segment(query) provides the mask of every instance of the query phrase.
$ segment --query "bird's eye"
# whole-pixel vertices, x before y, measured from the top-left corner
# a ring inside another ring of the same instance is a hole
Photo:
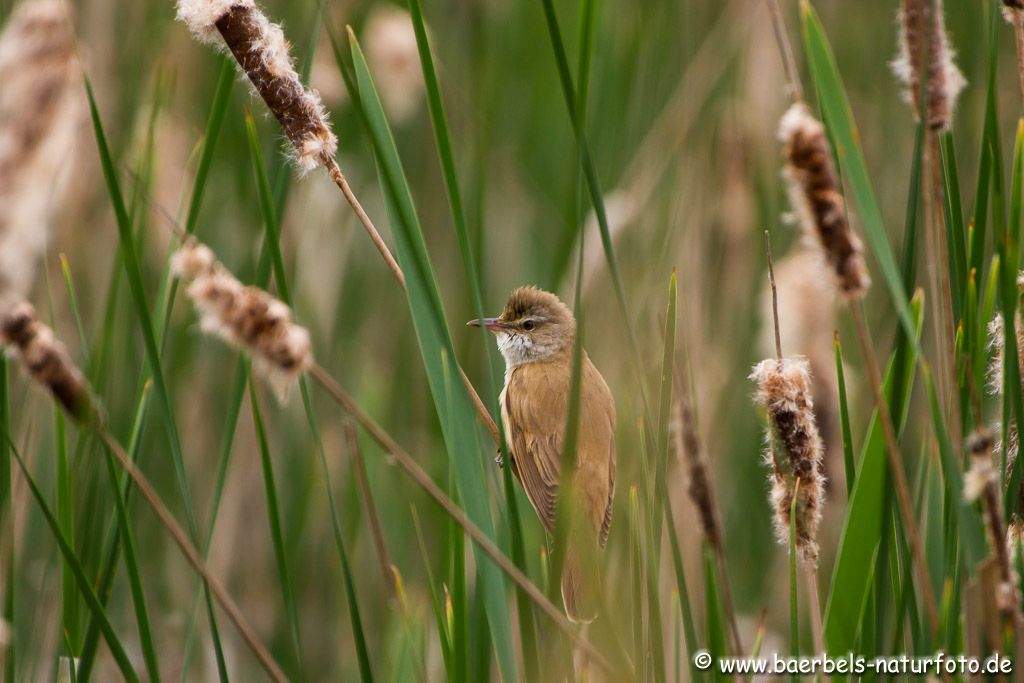
[[[532,320],[527,320],[523,322],[522,327],[525,331],[532,331],[535,327],[535,322]]]

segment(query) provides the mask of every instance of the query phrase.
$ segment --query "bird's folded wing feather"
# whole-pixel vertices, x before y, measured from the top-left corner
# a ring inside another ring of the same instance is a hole
[[[554,533],[562,445],[566,416],[566,385],[568,378],[565,369],[549,364],[538,364],[521,365],[512,373],[505,391],[504,404],[507,431],[516,473],[542,524],[549,533]]]

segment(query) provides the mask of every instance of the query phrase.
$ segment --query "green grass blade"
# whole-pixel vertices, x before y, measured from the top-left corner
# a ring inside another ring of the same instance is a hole
[[[580,93],[574,86],[567,55],[553,0],[541,0],[547,27],[554,54],[562,92],[569,114],[577,144],[584,177],[598,223],[602,245],[620,312],[625,326],[632,359],[640,378],[645,377],[645,369],[641,360],[627,301],[620,268],[611,235],[600,182],[583,127],[582,108],[579,98]],[[640,380],[639,387],[646,413],[650,413],[644,381]]]
[[[140,679],[134,670],[122,644],[112,626],[103,607],[92,588],[73,549],[61,531],[60,522],[47,504],[45,497],[35,482],[18,452],[8,443],[10,449],[28,485],[32,495],[39,507],[65,561],[70,568],[80,592],[90,610],[95,618],[119,670],[126,680],[132,683],[138,683]]]
[[[873,577],[879,543],[882,536],[883,511],[887,506],[885,495],[886,487],[887,463],[881,425],[876,414],[873,418],[864,446],[848,507],[833,573],[824,622],[825,645],[830,654],[844,654],[855,649],[865,607]],[[890,393],[896,382],[895,369],[902,366],[904,374],[903,386],[910,386],[915,365],[910,344],[902,343],[897,346],[885,383],[886,392]],[[907,411],[910,391],[906,391],[890,404],[894,422],[900,426]],[[920,329],[922,310],[922,299],[916,296],[911,305],[916,329],[915,340]],[[908,362],[900,362],[900,355],[908,356]]]
[[[801,1],[804,46],[827,128],[836,147],[835,152],[843,175],[849,183],[870,246],[879,265],[898,317],[908,338],[918,352],[913,320],[907,302],[907,294],[900,276],[900,272],[889,243],[883,217],[875,196],[869,174],[858,142],[859,136],[832,51],[819,19],[807,0]]]
[[[453,654],[451,642],[451,631],[448,627],[445,604],[440,598],[431,564],[418,513],[414,506],[410,506],[410,510],[419,550],[426,574],[427,584],[431,599],[441,651],[448,679],[454,681],[454,673]]]
[[[100,555],[104,560],[98,579],[95,583],[101,604],[106,604],[109,599],[115,576],[122,538],[118,524],[118,518],[110,519],[101,547]],[[83,681],[88,681],[90,676],[97,652],[100,634],[97,623],[92,619],[87,628],[78,667],[78,676]],[[144,418],[148,409],[151,383],[147,383],[136,409],[128,448],[128,452],[133,462],[138,461]],[[132,489],[128,484],[127,474],[122,474],[119,483],[119,496],[128,508]]]
[[[985,528],[973,504],[964,499],[963,481],[959,463],[945,426],[941,406],[928,366],[922,366],[922,375],[927,392],[931,409],[933,427],[935,432],[946,490],[950,492],[951,499],[957,502],[954,520],[958,525],[956,535],[968,564],[971,568],[984,559],[987,554],[985,540]]]
[[[326,457],[310,393],[307,379],[303,376],[299,382],[303,405],[316,448],[327,498],[336,545],[343,570],[346,594],[362,680],[367,683],[374,679],[358,604],[358,594],[356,590],[350,562],[344,541],[330,480]],[[260,205],[266,229],[265,252],[269,255],[281,299],[290,306],[292,302],[280,246],[280,234],[279,219],[272,197],[254,122],[250,112],[246,113],[247,139],[255,173]]]
[[[75,538],[74,501],[72,497],[73,488],[70,477],[70,470],[68,462],[65,416],[61,409],[54,404],[55,413],[56,469],[56,513],[63,535],[70,547],[74,548]],[[72,657],[77,656],[81,643],[79,612],[79,597],[72,568],[67,561],[62,565],[61,580],[61,594],[62,630],[65,636],[65,641],[73,649],[66,653]]]
[[[222,56],[220,60],[220,69],[203,138],[202,152],[197,168],[185,224],[185,230],[189,235],[195,232],[210,170],[211,169],[217,142],[225,119],[231,93],[236,76],[234,62],[230,56]]]
[[[354,35],[350,34],[351,50],[358,87],[359,99],[373,143],[381,184],[394,233],[397,258],[404,271],[408,288],[407,296],[421,353],[452,467],[456,472],[459,491],[469,517],[485,534],[494,539],[495,530],[486,495],[486,478],[479,455],[481,451],[475,413],[468,394],[451,364],[445,369],[440,361],[445,357],[453,359],[455,354],[437,284],[400,159],[362,51]],[[503,677],[507,680],[517,679],[504,579],[496,565],[474,546],[490,631]],[[452,387],[451,398],[452,414],[447,415],[446,385]]]
[[[1008,225],[996,239],[1001,264],[1000,293],[1001,310],[1004,322],[1004,358],[1019,358],[1017,331],[1020,296],[1017,281],[1019,268],[1021,231],[1024,212],[1022,192],[1024,192],[1024,118],[1018,122],[1011,179],[1011,199]],[[1009,442],[1009,425],[1011,416],[1017,425],[1024,425],[1024,390],[1019,363],[1005,362],[1003,366],[1004,376],[1003,436],[1002,440],[1004,452]],[[1007,477],[1006,491],[1018,491],[1022,475],[1021,458],[1016,458]],[[1020,495],[1007,495],[1004,502],[1006,519],[1020,510]]]
[[[116,512],[126,570],[129,582],[143,657],[148,677],[151,682],[156,683],[160,681],[159,667],[143,588],[135,543],[129,520],[129,515],[122,491],[122,486],[113,457],[109,452],[105,453],[108,476],[116,507]]]
[[[281,525],[277,489],[271,456],[258,399],[254,386],[250,381],[249,399],[259,451],[265,491],[268,519],[280,586],[293,650],[294,666],[293,676],[302,679],[302,653],[298,614]]]
[[[797,535],[796,530],[796,516],[797,494],[800,482],[797,478],[790,511],[789,550],[788,566],[789,570],[790,636],[790,652],[793,657],[800,657],[800,626],[798,588],[798,566],[796,542]],[[799,683],[800,679],[798,675],[792,675],[792,683]]]
[[[194,542],[198,537],[198,530],[193,509],[193,504],[182,455],[182,451],[172,405],[161,364],[157,339],[146,296],[138,254],[136,250],[130,221],[126,210],[115,167],[109,148],[90,81],[86,78],[85,82],[92,122],[105,182],[113,206],[120,239],[120,250],[137,316],[142,328],[145,349],[150,371],[161,408],[161,414],[169,446],[190,535]],[[204,590],[208,615],[210,619],[211,634],[222,680],[226,678],[223,652],[216,624],[211,597],[208,590]]]
[[[852,430],[850,420],[842,352],[838,334],[836,334],[834,341],[835,356],[842,443],[846,489],[848,498],[852,497],[856,473],[856,467],[853,450]]]
[[[964,294],[967,284],[968,269],[967,262],[967,232],[964,224],[959,185],[959,176],[954,145],[951,132],[946,131],[939,139],[943,176],[943,192],[945,199],[946,227],[949,250],[953,313],[954,322],[960,320],[962,316]]]
[[[0,526],[0,532],[7,538],[13,538],[14,522],[12,512],[12,488],[13,466],[9,441],[12,437],[11,427],[9,387],[8,379],[9,367],[7,359],[0,354],[0,429],[4,438],[0,438]],[[5,559],[2,616],[15,634],[15,581],[16,553],[12,550]],[[4,680],[8,683],[14,683],[16,671],[17,636],[10,639],[5,655],[4,670]]]

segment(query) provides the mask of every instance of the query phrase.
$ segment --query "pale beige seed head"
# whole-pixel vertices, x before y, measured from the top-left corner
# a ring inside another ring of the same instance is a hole
[[[771,469],[769,477],[776,534],[780,542],[789,544],[791,512],[795,494],[795,543],[803,561],[816,567],[818,555],[817,534],[824,502],[823,445],[817,428],[810,391],[811,381],[808,360],[802,357],[778,359],[767,359],[755,365],[750,377],[759,385],[753,399],[767,409],[768,424],[765,460]]]
[[[313,363],[311,341],[307,330],[293,322],[290,307],[263,290],[243,285],[217,260],[210,249],[194,239],[189,239],[172,258],[174,273],[189,283],[187,293],[201,315],[201,327],[205,333],[218,336],[233,346],[248,353],[252,358],[255,371],[268,379],[282,401],[287,399],[291,387]]]
[[[49,222],[66,186],[68,159],[73,157],[83,112],[81,91],[73,40],[66,3],[55,0],[29,0],[16,6],[0,35],[0,311],[26,297],[31,289],[37,263],[45,251]]]
[[[902,0],[898,17],[899,37],[899,52],[892,65],[895,74],[905,86],[903,97],[912,107],[916,118],[920,110],[920,92],[923,71],[927,69],[927,92],[926,115],[929,128],[941,131],[948,130],[957,99],[966,82],[954,61],[954,53],[950,47],[945,27],[941,0]]]
[[[424,82],[414,28],[408,12],[394,5],[373,5],[363,30],[363,43],[368,64],[374,76],[374,81],[389,120],[399,124],[409,120],[420,109],[424,92]]]

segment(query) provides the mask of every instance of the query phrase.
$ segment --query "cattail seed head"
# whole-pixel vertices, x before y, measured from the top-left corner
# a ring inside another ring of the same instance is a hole
[[[16,5],[0,36],[0,194],[0,310],[11,307],[28,295],[35,273],[35,267],[46,246],[46,225],[64,184],[59,181],[71,155],[83,110],[80,96],[73,39],[67,13],[67,4],[58,0],[30,0]]]
[[[1005,20],[1010,23],[1014,23],[1022,10],[1024,10],[1024,0],[1002,0],[1002,9]]]
[[[986,430],[977,430],[969,436],[967,442],[967,448],[971,458],[971,465],[964,477],[964,496],[967,501],[974,502],[982,496],[989,485],[995,482],[995,470],[992,459],[993,436]]]
[[[988,429],[982,428],[972,433],[967,440],[967,447],[971,461],[971,466],[964,479],[965,497],[968,501],[981,500],[986,523],[986,533],[999,570],[1000,579],[995,589],[994,601],[1000,611],[1007,614],[1019,615],[1021,600],[1018,577],[1010,556],[1004,524],[1002,500],[993,462],[994,437]]]
[[[693,414],[687,402],[679,400],[676,407],[676,417],[671,426],[675,443],[675,450],[682,458],[686,468],[688,483],[687,492],[696,509],[705,540],[713,547],[718,547],[721,542],[721,530],[714,498],[714,492],[707,466],[705,455],[702,449]]]
[[[927,100],[926,107],[927,125],[932,130],[941,132],[949,129],[957,97],[966,83],[953,60],[954,54],[948,43],[941,0],[902,0],[899,15],[899,54],[892,64],[894,72],[906,87],[904,98],[913,108],[916,118],[920,111],[922,72],[927,68]]]
[[[771,502],[773,508],[776,534],[780,542],[788,544],[790,535],[790,514],[796,490],[795,522],[796,534],[795,543],[803,561],[813,566],[817,565],[818,549],[816,539],[824,502],[823,445],[816,423],[810,391],[811,381],[808,361],[802,357],[780,359],[767,359],[755,365],[750,378],[759,384],[754,400],[768,410],[766,462],[770,467]]]
[[[219,46],[223,44],[233,56],[253,87],[280,123],[293,147],[297,165],[303,171],[331,163],[337,148],[337,141],[327,122],[326,113],[316,92],[304,87],[293,65],[288,43],[280,26],[269,21],[252,0],[179,0],[177,16],[199,40]]]
[[[863,257],[862,244],[849,225],[842,195],[840,191],[829,145],[822,124],[814,118],[804,103],[794,103],[780,120],[779,137],[784,144],[788,163],[784,171],[789,184],[790,201],[800,220],[806,235],[813,236],[822,249],[843,296],[851,300],[861,298],[871,283]]]
[[[19,302],[0,317],[0,343],[7,347],[8,353],[21,362],[32,379],[49,391],[53,396],[78,423],[91,425],[98,423],[100,416],[97,403],[93,398],[85,378],[70,358],[63,344],[56,340],[52,330],[37,319],[35,308],[25,302]]]
[[[286,399],[291,386],[313,363],[310,338],[306,329],[294,323],[288,306],[260,288],[244,286],[217,260],[209,248],[191,238],[173,255],[172,266],[177,275],[190,283],[187,292],[201,315],[201,326],[205,333],[219,336],[233,346],[249,353],[253,359],[255,370],[269,380],[282,401]]]

